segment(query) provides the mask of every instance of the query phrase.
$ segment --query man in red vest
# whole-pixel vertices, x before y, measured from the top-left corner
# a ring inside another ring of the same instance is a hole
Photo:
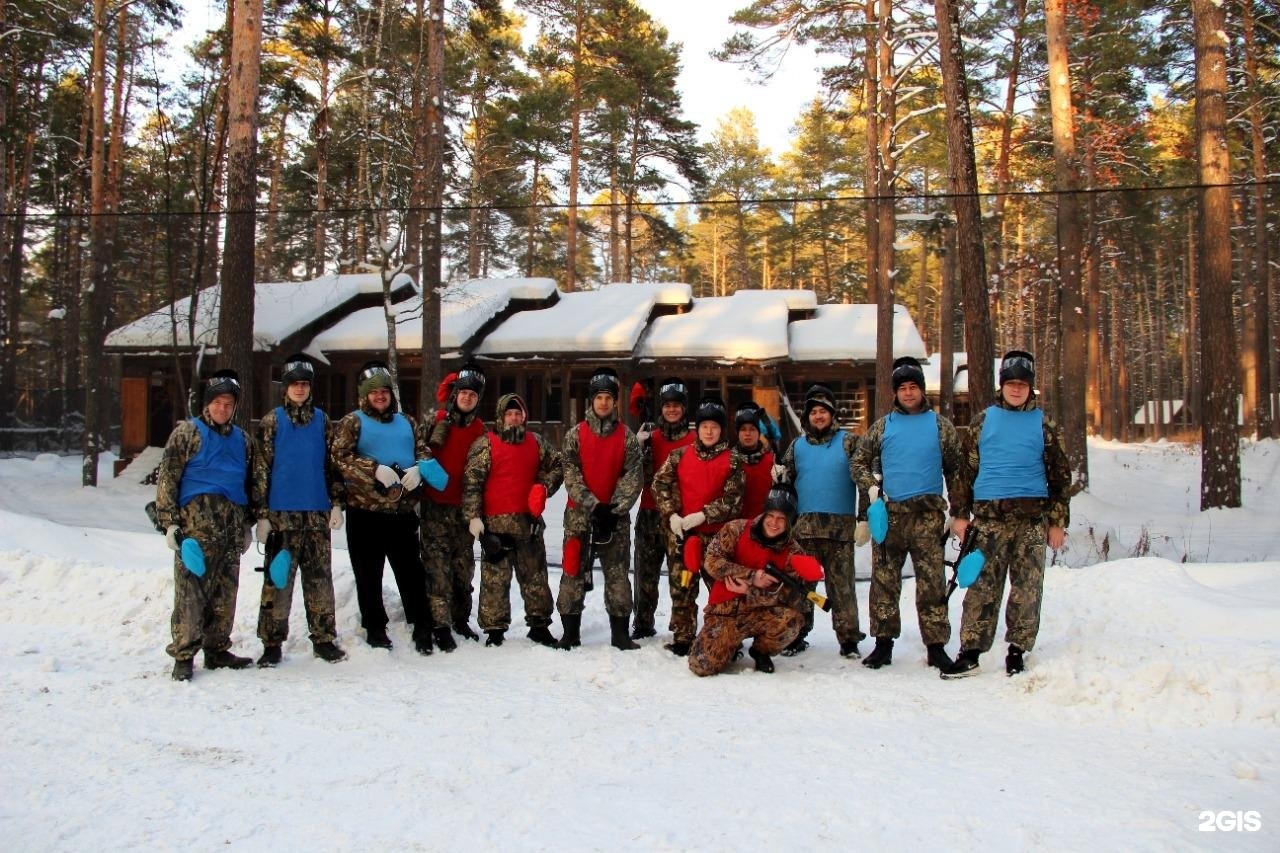
[[[694,444],[674,450],[654,478],[653,489],[659,510],[667,520],[672,548],[682,559],[682,566],[668,576],[673,609],[670,625],[674,640],[665,647],[677,656],[687,656],[697,631],[697,607],[698,579],[702,570],[702,547],[704,539],[717,533],[726,522],[738,517],[745,485],[742,457],[731,451],[726,431],[727,415],[724,403],[718,398],[708,396],[700,402],[694,416],[697,438]]]
[[[804,625],[803,595],[766,571],[768,566],[810,584],[822,579],[821,568],[815,559],[805,556],[791,535],[797,512],[797,498],[789,484],[777,484],[769,491],[763,503],[763,511],[752,519],[736,519],[726,523],[708,544],[704,570],[714,579],[702,629],[693,644],[688,657],[689,668],[698,677],[720,673],[733,660],[742,642],[749,638],[754,642],[748,651],[758,672],[773,673],[772,657],[794,640]]]
[[[430,606],[436,629],[437,644],[448,637],[441,650],[450,651],[455,647],[448,625],[460,636],[475,641],[479,638],[469,625],[473,602],[473,581],[475,570],[473,542],[462,507],[463,475],[468,451],[476,439],[484,435],[486,426],[478,414],[486,379],[479,367],[468,365],[444,378],[435,394],[440,407],[420,423],[419,432],[448,477],[444,488],[433,488],[430,483],[424,483],[421,528],[425,566],[429,577]]]
[[[479,626],[487,635],[486,646],[501,646],[511,622],[510,589],[513,570],[524,602],[528,638],[542,645],[552,646],[557,642],[550,632],[552,600],[548,579],[541,515],[547,497],[559,488],[563,479],[559,454],[537,434],[526,431],[527,406],[517,394],[505,394],[498,400],[495,430],[474,441],[468,454],[464,476],[463,503],[470,535],[482,542]]]
[[[668,378],[659,383],[657,396],[660,404],[658,423],[643,425],[637,435],[643,458],[644,488],[636,521],[633,564],[634,576],[634,626],[630,635],[632,639],[642,639],[656,635],[655,614],[659,597],[659,580],[663,563],[667,561],[669,573],[678,571],[679,560],[668,548],[668,524],[658,509],[651,487],[653,477],[674,450],[692,444],[695,438],[688,424],[688,400],[686,385],[679,378]]]
[[[622,651],[640,648],[628,637],[628,622],[632,609],[632,591],[627,571],[630,558],[630,510],[640,495],[642,480],[641,449],[634,435],[618,416],[620,385],[617,374],[609,368],[599,368],[591,377],[588,388],[589,405],[583,421],[566,432],[562,454],[565,485],[568,495],[564,518],[563,570],[556,603],[565,630],[559,646],[565,650],[580,645],[581,616],[585,597],[585,580],[594,567],[588,564],[592,551],[599,557],[605,580],[604,600],[610,623],[611,644]]]
[[[750,401],[739,406],[735,415],[736,439],[734,449],[743,457],[745,477],[745,490],[740,517],[746,519],[754,519],[763,512],[766,497],[772,484],[772,469],[775,462],[775,453],[763,437],[764,420],[767,416],[758,404]]]

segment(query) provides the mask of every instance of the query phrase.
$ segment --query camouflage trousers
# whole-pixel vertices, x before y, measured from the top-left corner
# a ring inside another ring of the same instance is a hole
[[[681,581],[684,567],[682,553],[673,549],[669,556],[668,586],[672,604],[672,609],[669,627],[673,634],[673,640],[678,643],[693,643],[698,629],[698,595],[703,583],[700,582],[702,565],[690,569],[692,575],[688,586],[684,586]],[[706,542],[712,537],[704,535],[704,549]]]
[[[910,512],[891,512],[889,530],[884,543],[872,547],[873,566],[869,600],[870,627],[872,636],[896,638],[901,634],[900,600],[901,596],[901,572],[907,557],[911,557],[916,584],[915,604],[922,640],[927,645],[948,643],[951,632],[947,604],[944,559],[941,537],[946,515],[941,510],[922,510]]]
[[[634,604],[635,626],[651,629],[655,623],[655,615],[659,599],[659,585],[663,564],[669,560],[667,544],[668,529],[657,509],[640,509],[636,518],[633,560],[634,584]]]
[[[244,515],[243,509],[223,499],[210,500],[203,494],[182,510],[182,529],[185,535],[198,541],[204,553],[206,572],[200,579],[188,571],[177,554],[174,560],[174,605],[171,617],[171,642],[165,651],[177,660],[191,660],[201,648],[207,653],[224,651],[230,648],[238,590]]]
[[[336,638],[335,599],[332,576],[330,532],[327,528],[314,530],[281,530],[280,547],[290,552],[291,558],[287,582],[282,590],[271,585],[269,577],[264,573],[258,621],[257,635],[265,645],[282,645],[288,636],[291,607],[296,577],[301,576],[303,601],[312,644],[331,642]],[[275,555],[274,551],[266,555],[267,564]]]
[[[712,607],[705,615],[704,624],[693,643],[688,658],[689,669],[697,676],[709,676],[721,672],[731,663],[738,648],[746,639],[752,639],[754,651],[772,656],[777,654],[798,636],[804,624],[804,615],[792,606],[778,605],[770,607],[742,607],[738,599]]]
[[[857,642],[867,636],[860,631],[858,609],[854,583],[854,542],[814,537],[806,537],[798,540],[805,552],[817,558],[824,571],[824,584],[826,596],[830,601],[833,626],[838,642]],[[805,599],[802,604],[806,621],[800,635],[801,640],[810,633],[814,624],[814,610],[812,602]],[[816,584],[810,584],[810,589],[816,589]]]
[[[525,622],[528,627],[546,627],[551,624],[552,600],[549,584],[544,542],[541,537],[515,539],[516,547],[495,564],[485,559],[481,562],[478,622],[481,631],[508,630],[511,622],[510,590],[513,572],[519,587],[525,610]]]
[[[1029,652],[1033,647],[1038,633],[1043,592],[1045,559],[1045,527],[1042,519],[1010,518],[993,519],[975,518],[973,522],[978,534],[977,547],[985,555],[985,564],[977,579],[966,592],[963,603],[960,636],[962,650],[989,651],[993,644],[1007,575],[1011,584],[1005,613],[1006,641]]]
[[[455,506],[425,502],[422,508],[421,532],[424,564],[427,572],[430,609],[436,625],[465,625],[469,622],[473,607],[475,564],[473,549],[474,540],[460,506]]]
[[[630,526],[626,521],[619,523],[610,543],[599,547],[597,554],[604,576],[604,602],[606,611],[610,617],[626,617],[631,614],[633,602],[631,584],[628,572],[630,535]],[[591,567],[583,566],[577,577],[562,572],[556,602],[556,609],[562,615],[577,615],[583,613],[585,598],[585,574]],[[583,558],[587,555],[584,547]]]

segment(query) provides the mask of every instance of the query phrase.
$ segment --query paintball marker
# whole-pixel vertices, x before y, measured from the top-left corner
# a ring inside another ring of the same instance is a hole
[[[196,577],[201,579],[206,571],[206,566],[204,554],[202,548],[197,540],[185,536],[179,529],[175,538],[179,545],[179,554],[184,567]],[[165,534],[166,530],[160,521],[156,501],[151,501],[144,506],[144,511],[158,533]]]
[[[256,570],[264,573],[268,583],[276,589],[284,589],[288,581],[289,571],[292,564],[292,556],[289,550],[283,547],[283,532],[273,529],[267,536],[265,546],[263,566]]]
[[[977,549],[978,533],[971,523],[966,530],[961,542],[960,549],[954,561],[944,561],[945,565],[952,568],[952,576],[948,583],[946,598],[949,599],[957,587],[968,588],[978,577],[985,563],[985,554]],[[943,537],[944,546],[949,534],[948,530]]]
[[[770,561],[764,568],[765,573],[778,580],[786,587],[797,594],[802,596],[825,612],[830,612],[831,608],[829,600],[824,596],[809,588],[800,578],[786,572]]]
[[[495,564],[500,562],[516,549],[516,544],[510,535],[494,533],[487,530],[481,535],[479,540],[483,557],[487,562]]]
[[[376,493],[387,497],[393,500],[399,500],[403,493],[403,486],[398,482],[390,487],[385,486],[374,478],[373,484]],[[397,478],[403,478],[405,471],[398,463],[392,463],[387,466],[396,474]],[[375,465],[380,464],[371,457],[360,457],[373,461]]]

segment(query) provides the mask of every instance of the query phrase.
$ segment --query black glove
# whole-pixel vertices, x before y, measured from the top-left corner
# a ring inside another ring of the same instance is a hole
[[[616,530],[618,523],[618,517],[614,512],[612,504],[598,503],[592,511],[592,520],[597,533],[606,536],[610,535]]]

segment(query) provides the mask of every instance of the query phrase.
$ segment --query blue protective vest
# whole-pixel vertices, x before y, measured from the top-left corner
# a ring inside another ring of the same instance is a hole
[[[1017,411],[991,406],[986,411],[979,439],[979,470],[973,496],[975,500],[996,500],[1010,498],[1048,498],[1048,489],[1043,457],[1044,449],[1043,410]]]
[[[200,435],[200,449],[184,468],[179,486],[178,505],[183,508],[196,497],[203,494],[218,494],[241,506],[246,506],[248,502],[246,489],[247,471],[246,442],[244,432],[234,425],[229,435],[223,436],[197,418],[192,420]]]
[[[849,459],[844,450],[844,430],[836,430],[829,442],[817,446],[800,437],[794,443],[794,458],[796,469],[796,488],[798,496],[798,509],[800,514],[820,512],[847,515],[856,515],[857,492],[849,472]]]
[[[377,463],[387,465],[398,464],[406,470],[415,463],[413,430],[409,422],[401,413],[395,413],[389,422],[383,422],[369,416],[362,411],[356,413],[362,425],[356,450],[358,455],[374,459]]]
[[[936,413],[931,410],[911,415],[898,411],[891,411],[885,422],[881,447],[881,466],[883,477],[883,491],[890,501],[903,501],[922,495],[941,495],[943,488],[942,460]]]
[[[327,511],[330,506],[325,476],[326,446],[323,410],[315,409],[311,420],[306,425],[298,425],[291,420],[283,407],[277,407],[273,458],[267,508],[273,511]]]

